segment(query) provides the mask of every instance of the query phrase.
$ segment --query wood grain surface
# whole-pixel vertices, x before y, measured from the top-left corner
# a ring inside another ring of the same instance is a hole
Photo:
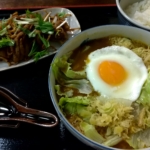
[[[91,7],[108,6],[115,6],[115,0],[0,0],[0,10],[15,9],[29,9],[33,8],[33,9],[53,7],[84,7]]]

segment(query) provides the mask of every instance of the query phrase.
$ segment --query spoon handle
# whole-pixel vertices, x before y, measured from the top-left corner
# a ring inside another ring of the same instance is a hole
[[[9,101],[9,107],[5,107],[6,105],[1,106],[0,109],[0,113],[1,113],[0,117],[0,121],[11,121],[24,122],[40,126],[45,127],[53,127],[57,125],[58,123],[58,119],[55,115],[48,112],[43,111],[35,109],[29,108],[27,107],[27,103],[25,103],[25,101],[21,99],[7,89],[0,87],[0,95],[7,100],[8,103]],[[20,103],[16,102],[18,101],[22,103]],[[23,104],[25,105],[22,105]]]

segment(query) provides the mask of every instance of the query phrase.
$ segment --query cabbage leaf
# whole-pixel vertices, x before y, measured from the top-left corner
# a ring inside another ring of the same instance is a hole
[[[89,124],[86,122],[81,122],[80,124],[80,128],[81,128],[85,136],[96,142],[97,142],[106,146],[113,146],[117,144],[121,141],[122,141],[122,138],[116,135],[105,138],[100,134],[98,133],[94,125]]]
[[[112,146],[114,146],[123,140],[122,138],[117,135],[113,135],[113,136],[108,137],[105,142],[102,143],[103,145],[111,147]]]
[[[71,63],[68,62],[68,58],[71,54],[72,53],[67,53],[69,54],[64,55],[60,58],[56,58],[52,64],[52,68],[54,72],[56,72],[55,69],[56,68],[61,72],[68,78],[73,79],[82,79],[86,78],[86,75],[84,70],[80,71],[73,71],[71,68]],[[58,75],[58,72],[57,73]],[[58,78],[57,79],[58,81]]]
[[[59,101],[59,106],[62,107],[67,103],[72,103],[81,104],[86,106],[89,105],[90,101],[90,98],[89,98],[85,96],[86,97],[81,96],[78,96],[70,98],[65,97],[61,97]]]
[[[92,88],[90,84],[89,85],[89,81],[85,79],[80,79],[82,80],[72,80],[66,81],[66,85],[64,86],[68,87],[78,89],[80,93],[90,94],[92,92]]]
[[[66,91],[63,90],[63,86],[57,85],[55,85],[55,88],[58,95],[61,96],[69,97],[73,96],[73,91],[74,90],[70,89]]]
[[[150,73],[149,73],[146,81],[143,87],[140,95],[137,101],[137,102],[143,104],[141,105],[148,106],[146,105],[150,106]]]
[[[92,140],[93,140],[99,143],[103,143],[105,140],[97,131],[95,128],[96,127],[85,122],[81,122],[80,125],[81,128],[84,133],[84,135]]]
[[[89,120],[89,119],[92,114],[92,112],[91,111],[87,109],[88,104],[89,106],[90,99],[88,97],[76,96],[78,97],[66,98],[64,97],[60,98],[59,103],[60,108],[64,110],[63,111],[69,114],[75,114],[79,116],[84,120]]]
[[[140,131],[136,133],[131,135],[129,139],[130,140],[126,140],[129,145],[135,149],[139,149],[147,147],[150,147],[150,128],[148,128],[142,131]]]
[[[84,70],[80,71],[75,71],[71,69],[71,63],[68,62],[68,58],[70,55],[70,53],[68,53],[60,58],[56,58],[52,64],[52,69],[56,80],[58,85],[63,86],[63,89],[65,86],[67,90],[64,90],[64,94],[63,93],[61,90],[61,97],[62,93],[63,95],[67,95],[66,94],[65,92],[68,91],[68,88],[72,89],[76,89],[80,92],[78,93],[86,94],[90,94],[93,90],[93,88],[90,83],[86,78],[86,75]],[[58,89],[57,87],[56,90]],[[58,94],[60,93],[59,91]]]

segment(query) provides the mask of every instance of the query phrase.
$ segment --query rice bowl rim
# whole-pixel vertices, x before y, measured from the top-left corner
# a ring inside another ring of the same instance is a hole
[[[129,21],[130,22],[138,27],[148,30],[150,30],[150,27],[146,27],[146,26],[139,24],[141,23],[136,22],[125,13],[120,4],[120,1],[122,0],[116,0],[116,5],[119,11],[122,15],[122,16],[126,18],[128,22]],[[138,2],[138,1],[137,0],[137,2]]]
[[[124,150],[122,149],[111,147],[106,146],[96,142],[87,137],[83,134],[81,133],[71,125],[71,124],[66,118],[63,113],[60,109],[58,105],[58,102],[56,96],[56,92],[54,88],[55,82],[54,76],[51,65],[49,70],[48,77],[48,86],[49,92],[51,99],[53,105],[58,115],[60,120],[62,121],[65,126],[70,132],[71,134],[85,144],[92,147],[93,148],[101,150],[101,149],[106,150]],[[56,58],[60,58],[63,55],[75,49],[69,48],[68,49],[70,50],[66,51],[66,49],[67,45],[71,46],[67,43],[72,43],[70,42],[74,41],[86,33],[98,30],[100,30],[102,33],[103,34],[103,29],[109,28],[112,30],[115,28],[115,31],[120,30],[121,32],[123,28],[125,30],[124,34],[128,31],[126,30],[131,30],[128,32],[132,37],[132,33],[129,32],[131,31],[136,33],[137,31],[142,32],[143,32],[144,36],[146,33],[148,36],[149,32],[143,29],[137,28],[132,26],[120,25],[115,24],[113,25],[104,25],[91,28],[87,29],[76,35],[65,43],[58,51],[55,55],[51,63],[53,63]],[[136,149],[139,150],[149,150],[150,148],[145,148],[143,149]],[[102,36],[98,38],[105,37],[107,36],[105,35],[102,35]],[[108,33],[108,36],[112,34]],[[90,39],[96,39],[95,35],[94,36],[95,38]],[[129,149],[123,149],[126,150],[131,150]],[[124,36],[128,36],[126,35],[121,35]],[[148,43],[145,42],[148,46]],[[149,44],[150,46],[150,41]],[[134,39],[133,37],[132,39]],[[150,38],[150,35],[149,36]]]

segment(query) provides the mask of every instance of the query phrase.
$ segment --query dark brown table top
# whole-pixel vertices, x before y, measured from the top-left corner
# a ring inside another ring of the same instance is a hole
[[[91,7],[108,6],[115,6],[115,0],[0,0],[0,10],[5,10],[10,9],[8,10],[15,9],[29,9],[33,8],[37,9],[41,8],[56,7],[68,7],[66,8],[73,7]]]

